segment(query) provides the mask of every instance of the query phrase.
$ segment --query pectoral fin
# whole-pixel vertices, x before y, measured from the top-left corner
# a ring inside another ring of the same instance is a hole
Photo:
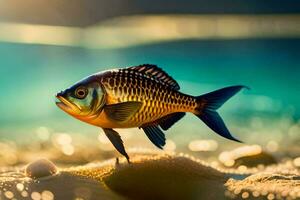
[[[116,149],[117,149],[118,152],[122,154],[122,155],[126,157],[127,161],[130,162],[129,159],[129,157],[126,151],[125,150],[122,139],[121,138],[119,134],[117,134],[119,133],[113,130],[114,129],[103,128],[103,130],[108,138]]]
[[[106,105],[104,108],[105,113],[109,116],[108,117],[115,121],[122,122],[126,121],[129,119],[141,108],[142,104],[141,102],[124,102],[122,103],[113,104],[109,105]]]

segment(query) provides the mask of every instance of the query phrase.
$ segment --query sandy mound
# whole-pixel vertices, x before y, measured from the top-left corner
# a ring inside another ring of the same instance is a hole
[[[0,176],[0,193],[1,199],[18,199],[49,200],[53,199],[60,200],[89,200],[110,199],[114,200],[127,199],[196,199],[236,199],[247,198],[262,199],[283,198],[300,198],[300,179],[298,174],[285,174],[265,172],[252,175],[246,178],[236,173],[228,173],[222,172],[202,162],[187,156],[171,154],[147,154],[143,153],[132,156],[132,164],[128,164],[125,160],[121,159],[120,163],[116,163],[114,159],[108,160],[104,162],[92,163],[84,166],[78,167],[55,169],[55,174],[53,171],[55,166],[44,160],[39,160],[27,166],[27,168],[20,168],[2,169]],[[242,178],[242,180],[232,179],[237,177]]]
[[[239,181],[238,180],[230,179],[227,181],[226,185],[229,192],[226,194],[234,199],[248,198],[251,199],[270,199],[268,200],[277,199],[300,199],[300,176],[296,175],[289,175],[265,173],[259,173],[248,177],[243,180]]]
[[[155,156],[137,156],[132,159],[133,164],[121,163],[114,166],[109,165],[101,168],[90,168],[78,170],[77,169],[71,172],[81,176],[92,177],[96,174],[98,180],[103,181],[107,187],[127,197],[138,199],[199,199],[199,197],[210,199],[223,198],[225,189],[224,184],[226,181],[224,174],[210,167],[182,156],[161,155]]]

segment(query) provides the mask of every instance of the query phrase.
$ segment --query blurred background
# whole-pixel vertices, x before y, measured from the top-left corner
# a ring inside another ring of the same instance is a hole
[[[249,86],[252,90],[242,91],[221,108],[220,112],[232,133],[248,145],[256,144],[276,158],[283,159],[286,155],[296,159],[299,155],[300,127],[300,2],[292,0],[268,0],[264,1],[254,0],[189,0],[185,1],[177,0],[152,1],[138,0],[51,0],[12,0],[0,2],[0,132],[1,148],[5,150],[1,155],[1,164],[15,164],[26,162],[34,157],[43,155],[51,159],[54,155],[49,152],[50,147],[61,156],[73,160],[76,153],[85,152],[77,161],[82,162],[89,161],[114,152],[112,146],[107,140],[100,129],[71,118],[56,107],[54,95],[84,77],[102,70],[137,65],[146,63],[155,64],[164,69],[180,84],[182,92],[198,95],[230,85],[241,84]],[[215,134],[193,115],[188,115],[167,132],[167,143],[166,150],[189,153],[208,158],[239,144],[224,139]],[[154,147],[140,130],[136,129],[119,130],[128,148]],[[17,152],[19,148],[25,148],[21,157]]]

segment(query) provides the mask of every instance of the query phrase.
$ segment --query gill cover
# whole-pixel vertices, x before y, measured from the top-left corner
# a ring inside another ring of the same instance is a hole
[[[105,102],[105,91],[98,82],[90,80],[92,78],[88,78],[84,80],[77,83],[64,91],[57,94],[57,99],[61,101],[57,103],[60,108],[69,114],[79,119],[92,118],[100,113]]]

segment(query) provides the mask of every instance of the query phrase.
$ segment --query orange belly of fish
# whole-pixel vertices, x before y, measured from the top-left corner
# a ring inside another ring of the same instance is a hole
[[[87,123],[103,128],[127,128],[140,127],[144,124],[147,124],[157,120],[162,117],[167,115],[171,113],[168,112],[156,116],[148,117],[143,120],[139,120],[139,119],[138,115],[141,114],[140,112],[136,113],[133,117],[124,122],[119,122],[111,120],[103,110],[98,117],[92,120],[86,121]]]

